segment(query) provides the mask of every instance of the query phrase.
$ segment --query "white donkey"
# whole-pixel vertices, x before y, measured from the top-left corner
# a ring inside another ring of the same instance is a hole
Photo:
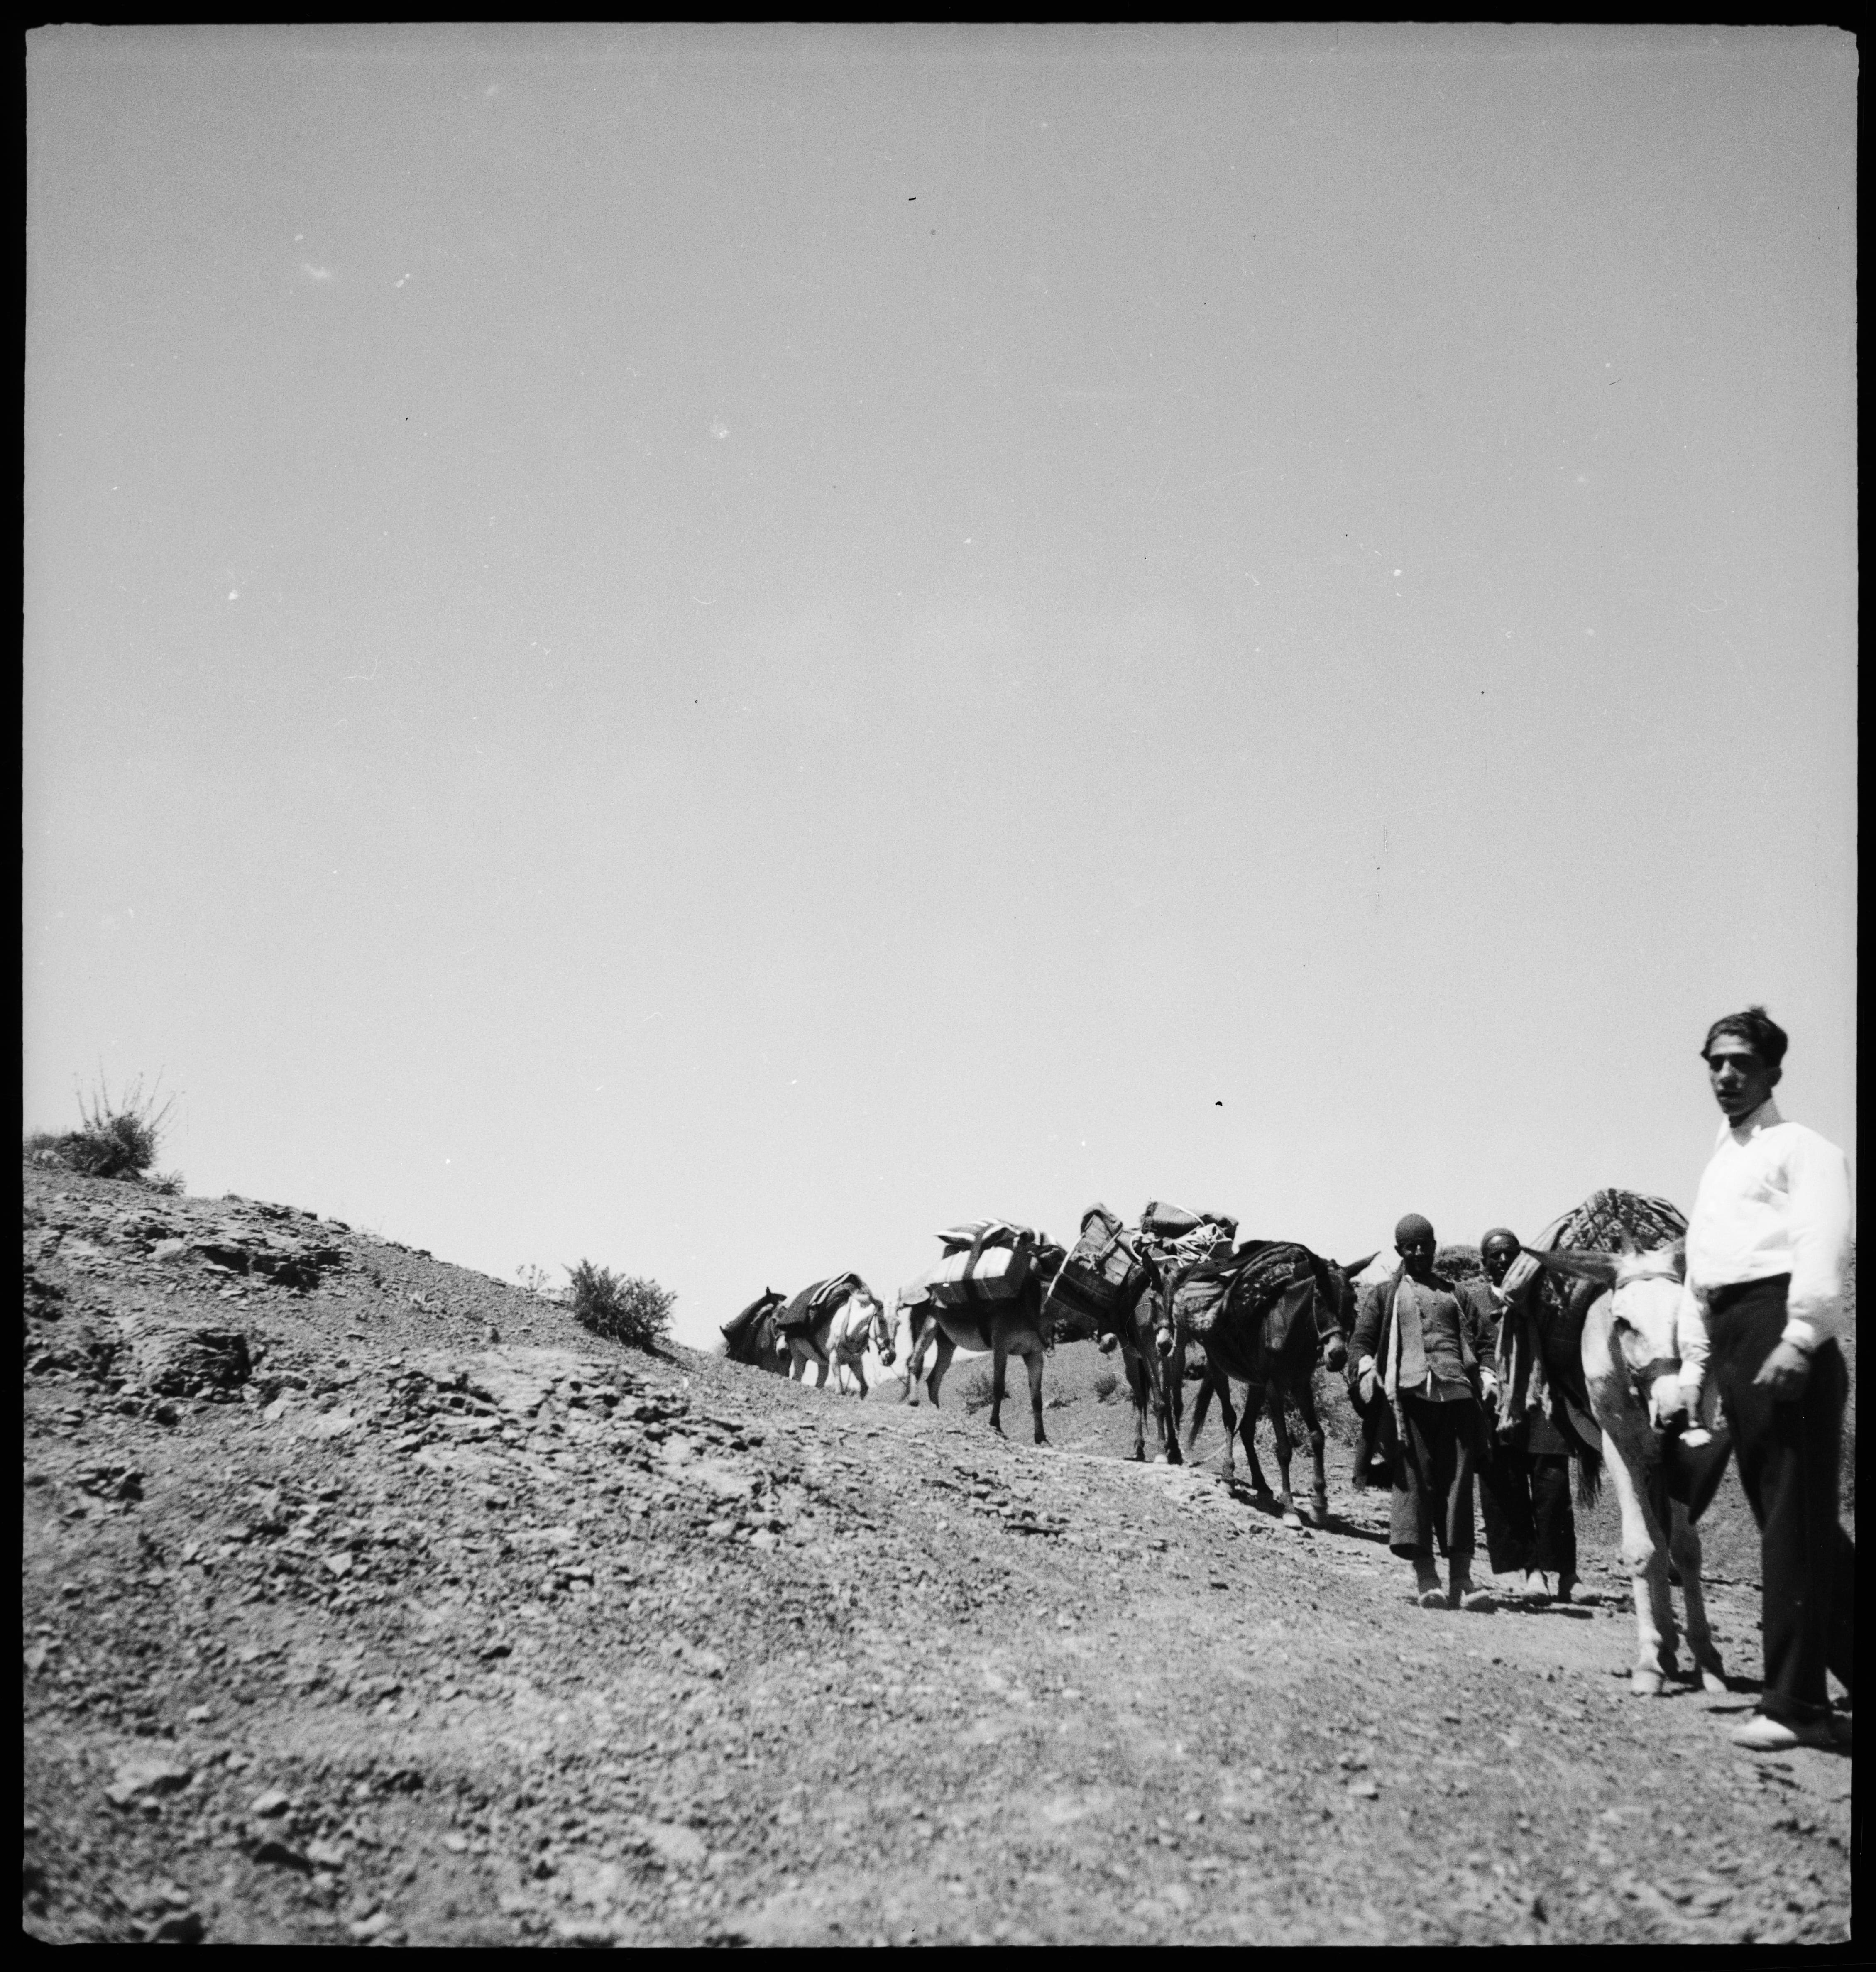
[[[863,1360],[869,1341],[876,1348],[880,1361],[889,1367],[894,1361],[895,1349],[890,1327],[880,1301],[863,1282],[857,1282],[850,1291],[829,1308],[820,1311],[807,1324],[785,1332],[791,1379],[800,1382],[811,1363],[817,1369],[816,1387],[825,1386],[830,1367],[850,1372],[854,1376],[863,1399],[868,1392]]]
[[[1649,1249],[1532,1251],[1529,1257],[1554,1275],[1600,1285],[1610,1291],[1594,1295],[1582,1317],[1581,1357],[1590,1410],[1604,1436],[1621,1515],[1623,1556],[1632,1579],[1639,1641],[1630,1689],[1636,1696],[1656,1696],[1678,1670],[1676,1627],[1669,1592],[1669,1555],[1683,1589],[1688,1641],[1705,1690],[1718,1693],[1728,1689],[1705,1612],[1701,1582],[1701,1546],[1694,1518],[1706,1502],[1696,1490],[1692,1515],[1683,1499],[1670,1497],[1666,1469],[1681,1406],[1677,1323],[1685,1272],[1684,1244]],[[1707,1477],[1716,1481],[1724,1448],[1716,1444]]]

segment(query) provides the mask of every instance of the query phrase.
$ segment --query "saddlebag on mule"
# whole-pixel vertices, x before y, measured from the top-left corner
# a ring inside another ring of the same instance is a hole
[[[1203,1261],[1173,1277],[1168,1311],[1173,1334],[1204,1344],[1207,1340],[1238,1281],[1238,1271],[1235,1261],[1228,1257],[1215,1261]]]
[[[1050,1289],[1050,1304],[1103,1325],[1111,1326],[1132,1309],[1146,1281],[1146,1272],[1126,1236],[1123,1221],[1104,1206],[1096,1204],[1084,1215],[1079,1237]]]
[[[924,1278],[930,1298],[943,1307],[973,1307],[1015,1300],[1028,1285],[1035,1270],[1036,1236],[1029,1229],[997,1220],[980,1222],[938,1236],[948,1248],[941,1261]]]

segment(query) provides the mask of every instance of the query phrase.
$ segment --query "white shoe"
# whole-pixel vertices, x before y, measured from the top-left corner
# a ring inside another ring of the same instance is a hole
[[[1786,1722],[1760,1712],[1734,1730],[1729,1736],[1734,1744],[1751,1752],[1765,1754],[1783,1752],[1799,1747],[1830,1747],[1838,1743],[1829,1717],[1799,1723]]]

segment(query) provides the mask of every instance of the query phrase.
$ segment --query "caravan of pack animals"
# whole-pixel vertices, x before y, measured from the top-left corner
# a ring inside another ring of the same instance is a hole
[[[896,1291],[892,1312],[859,1274],[845,1272],[788,1294],[767,1288],[722,1329],[730,1360],[866,1396],[868,1352],[889,1369],[904,1353],[903,1394],[938,1405],[947,1373],[959,1351],[992,1359],[989,1428],[1000,1434],[1010,1358],[1024,1365],[1036,1445],[1044,1445],[1045,1360],[1057,1340],[1088,1340],[1120,1355],[1133,1401],[1134,1458],[1178,1464],[1215,1402],[1224,1422],[1225,1477],[1235,1479],[1233,1438],[1241,1438],[1255,1494],[1271,1499],[1253,1434],[1268,1412],[1277,1463],[1277,1503],[1287,1526],[1328,1523],[1326,1440],[1312,1386],[1316,1366],[1349,1373],[1350,1398],[1363,1423],[1356,1483],[1410,1465],[1427,1473],[1431,1493],[1464,1496],[1465,1528],[1423,1526],[1418,1598],[1426,1606],[1458,1606],[1473,1598],[1470,1487],[1452,1485],[1456,1458],[1470,1469],[1482,1445],[1400,1443],[1399,1413],[1388,1399],[1399,1373],[1403,1324],[1392,1319],[1404,1281],[1447,1288],[1459,1308],[1457,1377],[1500,1425],[1525,1419],[1555,1433],[1558,1474],[1574,1468],[1580,1497],[1593,1500],[1606,1471],[1617,1491],[1639,1631],[1631,1686],[1639,1695],[1658,1694],[1678,1669],[1670,1582],[1680,1585],[1694,1665],[1706,1690],[1727,1688],[1701,1600],[1698,1519],[1724,1470],[1730,1434],[1682,1404],[1675,1337],[1687,1222],[1666,1200],[1613,1190],[1599,1191],[1525,1245],[1504,1229],[1487,1233],[1480,1249],[1484,1276],[1448,1282],[1434,1272],[1434,1229],[1411,1213],[1396,1229],[1396,1246],[1340,1263],[1292,1241],[1238,1239],[1234,1218],[1150,1201],[1132,1226],[1101,1203],[1090,1207],[1070,1248],[1011,1220],[978,1219],[941,1232],[938,1263]],[[1574,1553],[1547,1575],[1532,1569],[1525,1592],[1535,1599],[1572,1597]],[[1292,1492],[1293,1406],[1312,1461],[1307,1501]],[[1450,1560],[1450,1585],[1440,1585],[1430,1556],[1435,1547]],[[1542,1519],[1544,1484],[1524,1487]],[[1542,1549],[1528,1525],[1520,1545],[1528,1554]]]

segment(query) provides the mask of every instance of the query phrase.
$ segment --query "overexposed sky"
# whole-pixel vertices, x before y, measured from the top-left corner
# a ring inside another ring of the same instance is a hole
[[[1606,1183],[1690,1199],[1716,1122],[1696,1049],[1715,1014],[1761,999],[1793,1033],[1784,1107],[1855,1152],[1855,43],[1822,29],[585,28],[40,30],[28,38],[24,1107],[29,1125],[75,1121],[74,1084],[161,1073],[182,1098],[166,1155],[199,1193],[230,1190],[329,1213],[497,1274],[588,1257],[676,1288],[680,1335],[700,1341],[753,1293],[855,1266],[885,1291],[930,1263],[938,1226],[993,1213],[1070,1234],[1084,1206],[1166,1197],[1349,1258],[1417,1209],[1451,1239],[1538,1225]]]

